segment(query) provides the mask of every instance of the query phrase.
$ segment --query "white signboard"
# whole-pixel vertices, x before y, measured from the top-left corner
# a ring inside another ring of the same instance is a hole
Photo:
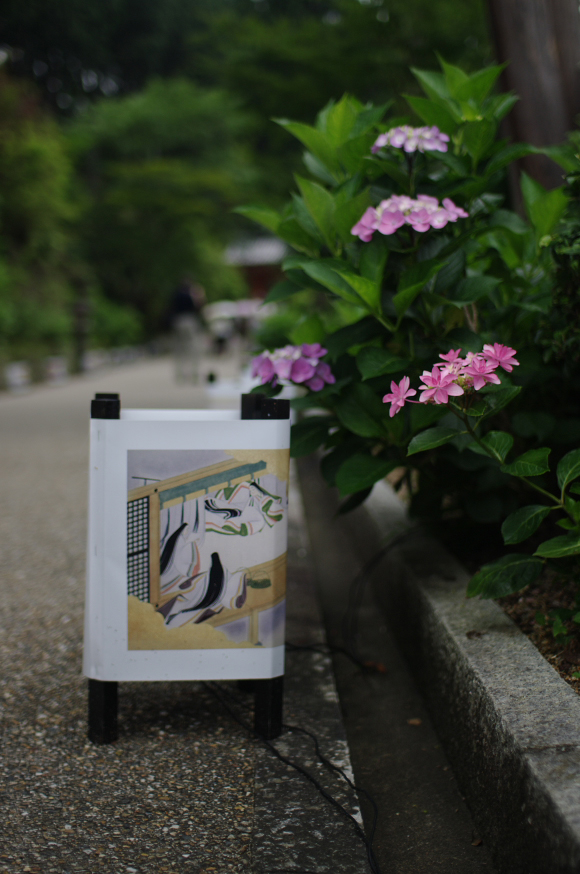
[[[237,411],[123,410],[120,419],[91,419],[89,523],[84,659],[84,672],[88,678],[105,681],[269,678],[283,675],[286,574],[288,473],[290,420],[241,420]]]

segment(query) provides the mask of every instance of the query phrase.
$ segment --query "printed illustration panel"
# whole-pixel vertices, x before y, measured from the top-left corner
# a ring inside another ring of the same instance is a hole
[[[288,450],[128,450],[127,521],[128,650],[193,649],[282,646],[284,639],[287,524]]]

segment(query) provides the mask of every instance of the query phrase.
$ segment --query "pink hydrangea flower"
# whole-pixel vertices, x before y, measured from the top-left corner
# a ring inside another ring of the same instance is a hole
[[[318,343],[299,346],[288,345],[272,352],[266,351],[252,360],[252,376],[260,378],[261,384],[271,382],[274,386],[281,382],[299,384],[304,384],[314,391],[320,391],[325,385],[334,383],[335,379],[328,364],[319,360],[328,352]]]
[[[516,350],[497,343],[493,345],[486,344],[482,353],[468,352],[463,359],[460,355],[461,349],[453,349],[439,355],[440,361],[434,364],[432,371],[425,370],[420,378],[422,383],[419,400],[411,403],[424,403],[447,404],[450,397],[459,396],[479,390],[488,384],[502,384],[495,372],[500,365],[510,372],[518,363],[515,359]],[[395,415],[404,404],[406,399],[417,392],[409,388],[411,380],[405,375],[397,387],[396,382],[391,382],[391,393],[384,396],[383,402],[391,402],[390,416]]]
[[[260,377],[262,385],[270,381],[275,375],[273,362],[272,361],[267,354],[263,353],[252,360],[252,377]]]
[[[388,145],[397,148],[403,148],[405,152],[410,153],[417,151],[437,151],[446,152],[448,148],[449,136],[441,131],[435,126],[427,126],[416,128],[407,125],[403,125],[392,129],[385,133],[379,135],[371,150],[375,154]]]
[[[468,218],[469,214],[464,210],[456,205],[448,198],[444,198],[442,203],[448,215],[448,220],[452,222],[456,221],[459,218]]]
[[[483,356],[475,355],[468,364],[462,368],[463,375],[469,378],[469,382],[473,384],[473,388],[477,391],[485,385],[489,383],[500,384],[500,379],[494,372],[498,366],[486,360]]]
[[[369,207],[358,222],[354,226],[351,231],[352,234],[358,236],[362,240],[366,242],[370,241],[374,232],[377,228],[379,223],[379,218],[376,209]]]
[[[458,350],[451,349],[446,353],[440,354],[438,357],[449,364],[452,364],[460,360],[460,356],[461,348],[456,349]],[[442,366],[441,364],[437,366]]]
[[[403,407],[408,398],[417,394],[416,390],[410,388],[410,380],[408,376],[404,376],[398,385],[395,381],[391,381],[391,393],[386,394],[383,398],[384,403],[391,402],[389,416],[392,417],[398,413]]]
[[[365,242],[369,242],[375,230],[385,235],[391,235],[406,223],[419,232],[427,232],[430,228],[441,229],[450,221],[455,222],[460,217],[468,217],[468,213],[458,207],[446,197],[442,206],[436,198],[428,195],[420,195],[415,199],[405,195],[394,195],[379,204],[376,208],[369,207],[358,222],[351,228],[351,233]]]
[[[487,361],[495,363],[495,367],[499,366],[508,372],[512,372],[514,365],[519,367],[519,362],[513,357],[517,354],[515,349],[498,343],[492,345],[486,343],[483,348],[483,353]]]
[[[425,370],[419,379],[424,383],[419,400],[423,403],[431,401],[437,404],[447,404],[449,396],[459,396],[464,394],[464,389],[455,382],[455,374],[445,372],[434,366],[431,372]]]

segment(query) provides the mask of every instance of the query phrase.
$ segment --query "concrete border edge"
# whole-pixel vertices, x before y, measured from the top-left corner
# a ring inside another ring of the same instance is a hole
[[[444,746],[479,829],[492,850],[499,871],[506,874],[575,874],[580,871],[580,699],[495,603],[465,597],[468,574],[438,542],[414,528],[390,548],[372,577],[376,596],[424,694]],[[379,549],[381,540],[401,527],[401,509],[388,486],[380,483],[353,522],[370,549]]]

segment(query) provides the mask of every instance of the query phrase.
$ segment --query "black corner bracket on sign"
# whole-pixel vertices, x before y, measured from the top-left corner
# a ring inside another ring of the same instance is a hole
[[[262,394],[258,393],[250,393],[241,395],[241,419],[245,420],[250,419],[256,420],[277,419],[290,419],[290,403],[288,399],[276,398],[269,398]]]
[[[91,418],[96,419],[120,419],[120,398],[119,394],[109,393],[95,393],[95,399],[91,401]]]

